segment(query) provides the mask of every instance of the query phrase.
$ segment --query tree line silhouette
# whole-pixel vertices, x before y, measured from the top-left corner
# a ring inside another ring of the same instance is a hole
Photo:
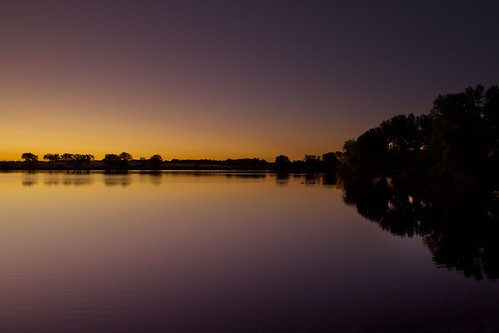
[[[474,88],[468,87],[464,92],[437,96],[430,113],[418,116],[412,115],[398,115],[382,122],[379,126],[367,131],[354,140],[347,140],[344,145],[341,172],[346,178],[355,178],[400,177],[408,180],[429,181],[445,187],[461,188],[478,185],[497,189],[499,179],[497,171],[499,166],[499,90],[497,86],[492,86],[486,90],[479,84]]]
[[[155,154],[148,158],[141,157],[136,161],[130,153],[124,152],[118,154],[112,153],[106,154],[102,160],[95,160],[94,155],[90,154],[76,154],[66,153],[62,154],[50,153],[43,155],[43,159],[49,163],[45,166],[34,153],[28,152],[21,155],[24,162],[24,167],[28,169],[99,169],[101,168],[115,170],[140,169],[227,169],[241,170],[272,171],[283,173],[297,172],[314,173],[320,172],[336,173],[336,169],[339,164],[339,160],[340,152],[333,153],[333,152],[326,153],[321,156],[311,155],[305,155],[304,159],[291,161],[286,155],[280,155],[276,157],[275,162],[269,162],[263,159],[257,158],[246,158],[221,160],[203,159],[173,159],[169,161],[163,160],[161,155]]]

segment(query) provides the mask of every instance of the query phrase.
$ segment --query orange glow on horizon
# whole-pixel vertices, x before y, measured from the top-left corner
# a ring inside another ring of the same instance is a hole
[[[2,104],[0,110],[4,118],[0,126],[0,161],[21,160],[22,153],[31,152],[38,155],[40,161],[46,153],[70,153],[93,154],[98,161],[107,153],[119,153],[125,151],[131,153],[135,159],[160,154],[165,160],[178,159],[207,159],[224,160],[228,158],[261,158],[272,162],[277,155],[284,154],[293,159],[302,159],[305,154],[322,154],[327,152],[340,150],[345,139],[345,133],[340,133],[326,137],[319,131],[314,131],[314,125],[318,128],[321,124],[294,123],[284,120],[279,123],[246,115],[234,114],[227,111],[230,106],[190,103],[161,106],[162,101],[148,102],[149,109],[159,111],[143,116],[137,110],[145,106],[138,102],[130,104],[122,102],[100,104],[96,102],[75,103],[78,101],[64,100],[58,102],[54,95],[53,101],[26,101],[12,100]],[[241,109],[246,111],[250,107],[241,105]],[[294,133],[303,133],[302,137]],[[160,111],[166,109],[171,111]]]

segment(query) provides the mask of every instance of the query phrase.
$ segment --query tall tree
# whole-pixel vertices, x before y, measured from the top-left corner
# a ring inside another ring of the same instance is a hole
[[[442,176],[453,182],[457,180],[468,182],[473,182],[478,178],[482,178],[486,174],[490,173],[491,167],[497,167],[497,161],[494,157],[498,151],[499,145],[498,123],[499,105],[499,89],[495,85],[485,91],[483,86],[479,85],[474,88],[468,87],[464,92],[437,96],[430,114],[435,118],[435,127],[431,136],[430,147],[435,163],[435,169]]]
[[[119,154],[119,158],[123,161],[128,163],[128,162],[132,161],[133,158],[132,155],[126,152],[123,152]]]
[[[43,159],[47,160],[52,163],[55,162],[59,161],[61,159],[60,155],[56,153],[57,154],[48,153],[43,156]]]
[[[23,153],[21,157],[24,161],[28,163],[32,163],[38,161],[38,156],[30,152],[26,152],[28,153]]]
[[[282,172],[286,172],[290,170],[292,165],[292,164],[288,156],[284,155],[278,155],[275,159],[275,161],[274,166],[276,170]]]
[[[163,162],[163,159],[161,155],[158,154],[154,154],[156,155],[151,156],[149,160],[151,167],[155,168],[159,168]]]

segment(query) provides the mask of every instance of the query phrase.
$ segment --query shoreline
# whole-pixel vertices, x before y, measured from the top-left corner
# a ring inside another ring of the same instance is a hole
[[[193,161],[163,162],[159,165],[152,165],[135,160],[130,162],[125,166],[109,166],[101,161],[91,161],[87,163],[76,165],[70,162],[49,162],[39,161],[30,163],[19,161],[6,162],[4,161],[0,162],[0,171],[130,171],[134,170],[141,171],[156,171],[179,170],[184,171],[191,170],[196,171],[205,170],[214,171],[218,170],[225,171],[231,170],[238,171],[267,171],[265,172],[275,171],[268,162],[264,165],[258,166],[251,163],[246,164],[234,162],[216,161]]]

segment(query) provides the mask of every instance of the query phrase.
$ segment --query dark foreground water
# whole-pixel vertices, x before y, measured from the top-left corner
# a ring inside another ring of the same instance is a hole
[[[125,175],[46,173],[0,173],[0,332],[247,332],[440,331],[497,331],[499,327],[499,285],[495,280],[467,278],[459,271],[437,265],[420,237],[396,237],[358,215],[355,207],[344,205],[342,188],[326,184],[321,178],[309,179],[301,176],[279,179],[274,175],[169,173],[149,174],[130,173]]]

